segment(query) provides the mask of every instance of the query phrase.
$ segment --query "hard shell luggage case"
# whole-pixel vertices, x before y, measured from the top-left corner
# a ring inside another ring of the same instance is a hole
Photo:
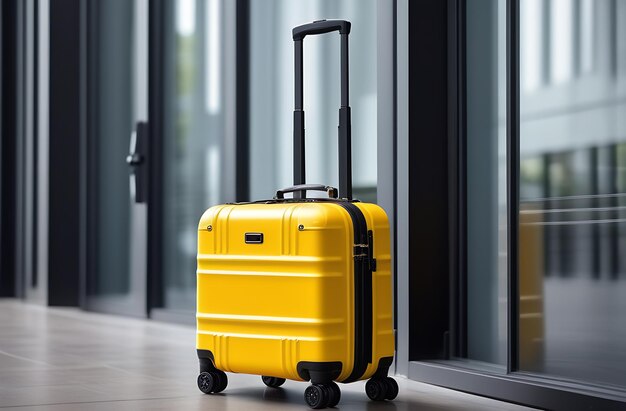
[[[330,19],[300,26],[293,30],[295,50],[294,173],[295,186],[278,191],[274,199],[247,203],[228,204],[212,207],[204,213],[199,223],[197,281],[197,351],[200,362],[199,389],[206,393],[219,393],[228,385],[225,371],[261,375],[264,383],[271,387],[279,387],[287,379],[313,382],[305,391],[305,401],[313,408],[334,407],[340,400],[340,389],[333,381],[346,383],[369,378],[365,392],[373,400],[394,399],[398,392],[397,382],[387,376],[394,354],[394,339],[392,321],[392,293],[389,227],[387,216],[380,206],[354,201],[351,192],[350,109],[348,103],[348,38],[350,22]],[[340,181],[339,190],[322,185],[304,184],[304,113],[302,107],[302,43],[306,35],[326,33],[339,30],[341,41],[341,106],[339,112],[339,141]],[[327,190],[329,198],[306,198],[306,191]],[[293,192],[293,198],[284,198],[287,192]]]

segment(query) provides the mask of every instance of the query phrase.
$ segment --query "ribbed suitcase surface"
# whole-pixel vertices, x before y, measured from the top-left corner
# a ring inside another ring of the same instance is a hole
[[[370,302],[363,301],[362,310],[369,310],[371,324],[355,324],[357,314],[369,314],[355,310],[355,297],[359,298],[360,288],[355,286],[355,258],[368,265],[368,255],[355,256],[354,230],[350,215],[342,206],[329,202],[224,205],[211,208],[203,216],[199,224],[198,283],[198,324],[197,349],[211,351],[217,368],[226,371],[264,375],[301,380],[297,366],[308,363],[338,362],[341,372],[332,379],[343,381],[351,376],[355,363],[355,329],[361,325],[362,331],[371,333],[372,343],[361,375],[357,379],[369,378],[376,371],[380,358],[393,357],[394,347],[393,342],[389,239],[389,228],[385,212],[376,205],[355,203],[363,212],[374,240],[373,256],[376,266],[368,286],[373,291]]]

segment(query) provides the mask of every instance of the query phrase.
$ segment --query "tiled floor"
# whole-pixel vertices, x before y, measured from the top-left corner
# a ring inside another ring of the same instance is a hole
[[[280,389],[267,389],[257,376],[229,374],[229,386],[223,394],[210,396],[200,393],[196,386],[197,366],[193,328],[137,319],[89,313],[74,309],[52,309],[29,305],[13,300],[0,300],[0,409],[28,410],[113,410],[117,411],[134,410],[278,410],[291,409],[306,410],[303,399],[304,383],[288,382]],[[394,402],[372,403],[367,399],[362,382],[342,386],[342,399],[338,408],[346,410],[522,410],[526,408],[406,380],[399,377],[400,395]]]

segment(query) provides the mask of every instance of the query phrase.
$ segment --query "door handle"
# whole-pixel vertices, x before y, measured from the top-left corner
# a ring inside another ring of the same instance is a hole
[[[148,123],[141,121],[136,123],[136,129],[132,132],[130,137],[129,152],[126,158],[126,162],[130,168],[129,180],[130,186],[129,185],[131,199],[136,203],[143,203],[147,202],[147,198],[148,170],[146,158],[148,139]]]

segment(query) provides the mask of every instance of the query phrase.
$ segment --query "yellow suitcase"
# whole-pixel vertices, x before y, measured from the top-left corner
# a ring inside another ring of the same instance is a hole
[[[347,38],[350,28],[349,21],[315,21],[293,29],[296,48],[296,83],[297,87],[294,120],[294,187],[279,190],[273,200],[221,205],[208,209],[200,219],[198,236],[197,297],[197,351],[200,362],[199,389],[207,394],[224,391],[228,382],[224,371],[260,375],[267,386],[277,388],[287,379],[313,382],[305,391],[305,401],[313,408],[333,407],[340,401],[340,389],[334,381],[345,383],[367,379],[366,393],[373,400],[392,400],[398,393],[397,383],[387,376],[394,354],[390,244],[388,219],[383,209],[376,205],[351,200],[350,115],[347,100],[347,76],[342,75],[342,102],[339,131],[340,163],[340,190],[321,185],[304,184],[304,139],[301,83],[302,38],[306,35],[340,31],[342,42],[342,71],[347,72]],[[306,198],[306,191],[326,190],[330,198]],[[287,192],[293,192],[294,198],[284,198]]]

